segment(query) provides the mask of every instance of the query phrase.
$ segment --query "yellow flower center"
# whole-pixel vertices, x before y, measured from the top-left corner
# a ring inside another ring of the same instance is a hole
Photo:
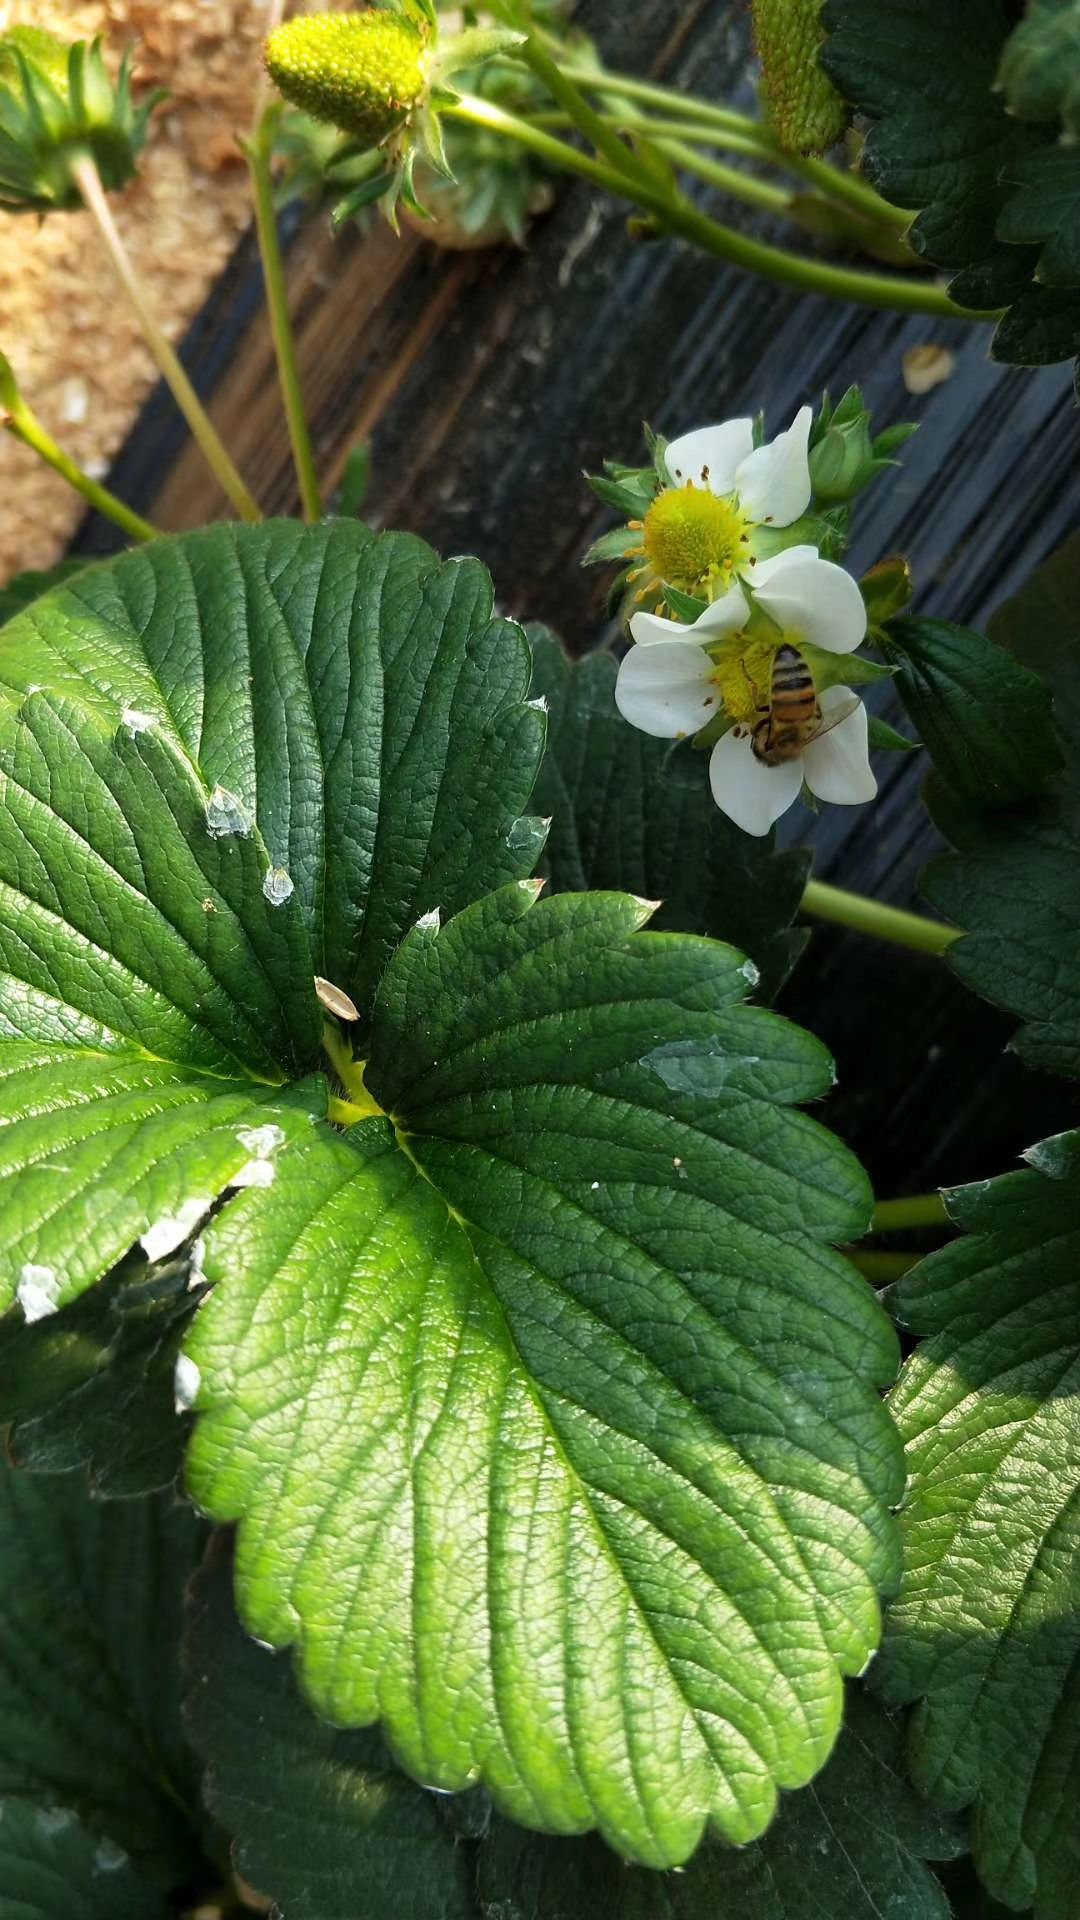
[[[649,508],[644,521],[643,544],[654,574],[679,590],[691,593],[707,588],[713,598],[726,589],[746,541],[746,522],[735,501],[721,498],[690,483],[684,487],[664,489]]]

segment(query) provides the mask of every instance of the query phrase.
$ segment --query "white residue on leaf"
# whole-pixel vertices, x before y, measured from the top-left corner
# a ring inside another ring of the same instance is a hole
[[[293,895],[294,885],[288,872],[282,867],[271,867],[263,878],[262,891],[271,906],[283,906]]]
[[[423,914],[416,923],[416,930],[426,932],[438,932],[441,927],[441,910],[436,907]]]
[[[752,960],[746,959],[737,970],[746,980],[751,987],[757,986],[760,980],[760,971]]]
[[[534,877],[520,880],[516,883],[519,888],[531,896],[534,902],[538,899],[546,883],[542,877]]]
[[[241,800],[229,790],[217,784],[212,792],[206,808],[206,824],[208,833],[214,838],[250,835],[252,828],[251,820]]]
[[[135,708],[125,708],[122,713],[121,718],[122,725],[132,734],[139,734],[150,730],[155,724],[155,717]]]
[[[174,1378],[174,1393],[175,1409],[178,1414],[188,1411],[193,1407],[201,1382],[201,1373],[196,1363],[182,1352],[176,1359]]]
[[[200,1235],[191,1244],[187,1287],[189,1291],[199,1289],[204,1283],[205,1239]]]
[[[270,1187],[276,1175],[272,1157],[285,1140],[285,1132],[276,1124],[266,1124],[260,1127],[238,1129],[237,1140],[251,1156],[231,1178],[229,1183],[233,1188],[252,1187]]]
[[[208,1197],[195,1196],[182,1203],[175,1215],[164,1216],[149,1227],[140,1237],[140,1244],[149,1261],[159,1260],[170,1254],[185,1241],[210,1207],[211,1201]]]
[[[56,1835],[71,1827],[76,1818],[75,1814],[66,1808],[54,1807],[44,1807],[37,1810],[36,1823],[39,1830],[44,1836]]]
[[[112,1872],[124,1866],[128,1859],[127,1852],[110,1838],[104,1837],[95,1850],[94,1862],[96,1872]]]
[[[527,707],[531,709],[546,714],[549,712],[547,698],[541,695],[526,702]]]
[[[56,1312],[58,1308],[60,1288],[60,1281],[51,1266],[27,1263],[22,1266],[17,1292],[17,1300],[23,1311],[27,1323],[35,1322]]]

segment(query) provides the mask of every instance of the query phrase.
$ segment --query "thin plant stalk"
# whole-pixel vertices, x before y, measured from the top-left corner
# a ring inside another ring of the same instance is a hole
[[[577,175],[634,204],[653,217],[658,227],[693,242],[707,253],[774,282],[827,297],[872,307],[957,319],[985,321],[996,315],[958,307],[941,288],[929,282],[905,280],[895,275],[871,273],[808,259],[723,226],[686,200],[673,198],[668,188],[651,176],[623,173],[481,98],[464,94],[443,110],[447,117],[486,128],[511,139],[553,165]]]
[[[139,320],[141,330],[154,359],[211,470],[241,518],[249,522],[259,522],[263,516],[211,422],[177,356],[158,323],[117,228],[96,166],[89,154],[82,154],[73,162],[72,173],[86,207],[95,222],[117,278]]]
[[[159,530],[129,507],[109,490],[91,478],[48,432],[21,397],[16,408],[0,408],[0,424],[15,438],[32,449],[90,505],[111,521],[131,539],[142,542],[157,538]]]
[[[962,937],[962,930],[818,881],[811,880],[806,883],[801,903],[801,911],[861,933],[916,951],[942,956],[955,941]]]
[[[881,1201],[876,1204],[871,1227],[872,1233],[887,1233],[925,1227],[938,1227],[950,1224],[944,1197],[939,1191]]]
[[[879,1287],[890,1285],[903,1278],[918,1262],[920,1256],[900,1253],[880,1252],[851,1248],[845,1248],[845,1256],[870,1284]]]
[[[263,269],[265,290],[284,409],[305,521],[314,522],[322,517],[323,507],[310,429],[303,399],[293,326],[289,309],[286,279],[274,204],[271,166],[274,132],[281,112],[278,104],[270,104],[260,113],[251,140],[243,145],[252,183],[257,234]]]

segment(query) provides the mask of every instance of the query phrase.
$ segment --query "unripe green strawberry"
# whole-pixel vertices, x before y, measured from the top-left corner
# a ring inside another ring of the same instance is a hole
[[[319,120],[331,122],[370,148],[383,143],[423,101],[427,83],[425,69],[426,43],[420,32],[399,14],[373,8],[359,14],[299,16],[276,29],[266,42],[265,57],[268,71],[285,98]]]
[[[107,189],[118,189],[134,176],[139,153],[146,140],[150,114],[163,95],[155,92],[136,110],[131,97],[129,58],[125,56],[115,83],[106,69],[100,41],[66,44],[40,28],[17,26],[0,36],[0,206],[6,210],[43,212],[80,206],[81,198],[72,170],[76,158],[89,152]]]
[[[67,91],[69,47],[45,29],[24,25],[15,25],[0,37],[0,79],[9,83],[18,80],[20,71],[18,57],[20,53],[46,76],[59,91]]]
[[[850,120],[850,110],[819,64],[818,54],[825,35],[820,20],[823,0],[752,0],[756,44],[763,68],[763,100],[779,141],[788,152],[806,154],[823,152],[842,137]]]

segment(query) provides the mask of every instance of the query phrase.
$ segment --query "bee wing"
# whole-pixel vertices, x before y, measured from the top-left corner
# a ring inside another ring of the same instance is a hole
[[[823,736],[838,726],[855,712],[861,704],[859,696],[853,696],[822,718],[805,743],[807,745]]]

